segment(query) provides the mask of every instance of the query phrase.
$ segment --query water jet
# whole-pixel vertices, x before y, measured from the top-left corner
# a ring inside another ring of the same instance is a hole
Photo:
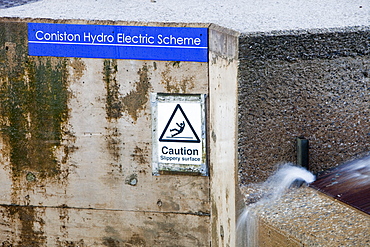
[[[257,213],[260,206],[266,206],[273,205],[287,190],[299,187],[305,184],[311,183],[315,180],[315,176],[304,168],[295,166],[291,164],[284,164],[270,177],[262,184],[252,185],[252,187],[258,187],[259,193],[253,195],[260,198],[254,199],[255,202],[246,206],[240,215],[237,222],[237,242],[238,246],[242,247],[259,246],[258,233],[258,218]]]

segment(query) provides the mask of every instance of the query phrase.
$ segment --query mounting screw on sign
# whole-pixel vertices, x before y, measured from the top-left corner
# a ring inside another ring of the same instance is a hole
[[[153,162],[152,166],[154,175],[169,174],[187,174],[208,176],[208,170],[206,164],[206,143],[205,102],[206,94],[174,94],[152,93],[152,122],[153,134],[152,138],[153,142]]]

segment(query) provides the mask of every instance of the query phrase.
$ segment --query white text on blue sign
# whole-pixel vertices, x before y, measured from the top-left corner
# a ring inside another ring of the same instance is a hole
[[[128,59],[151,60],[187,61],[204,62],[208,62],[208,35],[207,28],[175,27],[122,26],[104,25],[51,24],[49,23],[28,23],[28,33],[29,55],[36,56],[78,57],[93,58]]]

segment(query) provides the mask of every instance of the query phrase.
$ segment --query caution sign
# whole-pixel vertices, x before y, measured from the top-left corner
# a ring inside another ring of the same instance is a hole
[[[205,139],[206,135],[205,120],[205,94],[199,94],[183,95],[179,94],[152,94],[153,133],[153,174],[158,175],[162,174],[181,173],[190,173],[202,175],[207,175]]]
[[[168,122],[159,139],[160,142],[193,142],[200,143],[200,140],[197,134],[188,118],[185,113],[180,104],[177,104]]]

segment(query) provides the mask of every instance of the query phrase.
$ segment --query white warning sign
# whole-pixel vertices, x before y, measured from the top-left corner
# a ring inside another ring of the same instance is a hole
[[[155,175],[174,172],[179,173],[198,173],[201,175],[207,175],[205,148],[205,95],[202,94],[190,95],[153,94],[152,98],[153,116],[153,172]]]
[[[177,104],[162,133],[159,139],[160,142],[193,142],[200,143],[200,140],[197,134],[188,118],[185,113],[180,104]],[[191,112],[198,114],[201,112]],[[200,130],[199,126],[195,126],[199,129]],[[195,110],[200,110],[200,109],[192,109]],[[196,108],[198,107],[195,105]]]

